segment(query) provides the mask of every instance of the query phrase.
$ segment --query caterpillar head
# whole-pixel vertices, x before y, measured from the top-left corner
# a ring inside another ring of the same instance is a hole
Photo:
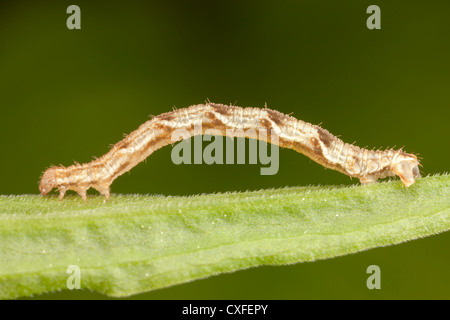
[[[391,169],[394,174],[398,175],[405,186],[408,187],[414,183],[416,178],[420,178],[421,177],[419,169],[420,164],[416,156],[412,154],[408,154],[401,151],[397,157],[396,157]]]
[[[44,195],[48,194],[53,188],[57,187],[56,180],[56,167],[52,167],[48,169],[43,173],[40,183],[39,188],[41,194]]]

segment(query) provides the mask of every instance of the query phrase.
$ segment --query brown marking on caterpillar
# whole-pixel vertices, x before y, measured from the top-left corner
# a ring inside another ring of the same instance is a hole
[[[323,142],[326,147],[330,147],[333,140],[334,136],[333,136],[326,130],[322,128],[319,127],[317,128],[320,140]]]
[[[157,130],[162,130],[166,129],[166,125],[162,123],[155,123],[154,125],[153,123],[153,128]]]
[[[271,120],[278,126],[282,126],[283,124],[283,118],[287,117],[283,114],[275,110],[273,110],[266,108],[267,109],[263,109],[268,113],[270,120]]]
[[[155,146],[161,144],[162,146],[166,145],[167,137],[165,136],[159,136],[161,137],[156,137],[152,140],[147,143],[144,148],[146,150],[147,150],[153,146]]]
[[[320,154],[322,154],[322,149],[319,142],[315,137],[311,137],[310,139],[310,143],[312,144],[314,152],[319,155]]]
[[[118,142],[115,146],[120,149],[126,149],[130,144],[130,142],[126,140],[121,140],[123,141]]]
[[[86,201],[86,190],[92,187],[96,189],[108,199],[110,186],[117,177],[128,171],[146,158],[157,149],[174,142],[170,135],[177,129],[187,129],[190,136],[201,133],[195,131],[195,124],[201,120],[203,135],[209,129],[215,129],[222,135],[232,134],[227,130],[254,130],[259,133],[250,137],[276,144],[282,147],[289,148],[305,155],[327,168],[333,169],[360,180],[363,184],[376,182],[380,178],[398,175],[405,186],[409,187],[420,176],[419,167],[420,163],[415,155],[406,153],[401,150],[367,150],[344,142],[322,128],[270,109],[244,108],[208,103],[203,105],[197,105],[164,113],[149,120],[112,147],[108,153],[85,164],[75,164],[69,167],[59,166],[50,167],[43,173],[39,188],[42,195],[48,194],[53,188],[57,188],[60,194],[59,199],[63,198],[67,190],[74,190]],[[277,132],[277,139],[273,139],[273,132]],[[260,134],[263,128],[267,134]],[[178,137],[178,141],[187,137]]]
[[[214,108],[215,112],[227,117],[230,116],[230,111],[229,107],[223,105],[217,104],[212,104],[210,105]]]
[[[262,118],[264,119],[260,119],[259,121],[262,127],[268,129],[268,130],[272,129],[272,126],[270,121],[266,119]]]
[[[216,118],[215,114],[211,112],[205,112],[205,117],[206,117],[210,120],[215,120]]]
[[[168,112],[157,116],[158,119],[168,121],[172,121],[175,117],[173,113],[174,112]]]
[[[226,130],[226,128],[227,128],[223,122],[217,119],[216,119],[214,115],[212,115],[212,117],[207,119],[209,119],[212,121],[202,124],[203,134],[207,129],[211,129]]]

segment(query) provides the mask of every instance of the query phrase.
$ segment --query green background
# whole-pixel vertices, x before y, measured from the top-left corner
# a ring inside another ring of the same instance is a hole
[[[71,165],[74,160],[83,163],[103,154],[126,133],[135,130],[147,117],[205,101],[242,106],[269,107],[322,126],[345,141],[369,148],[405,146],[405,151],[421,154],[424,175],[448,171],[449,150],[450,62],[450,2],[444,1],[338,1],[94,1],[71,2],[10,1],[0,4],[0,105],[1,173],[0,194],[37,194],[40,173],[52,164]],[[450,298],[449,253],[450,237],[447,233],[394,246],[327,260],[281,267],[262,267],[223,275],[131,297],[149,299],[309,299]],[[280,150],[280,171],[271,177],[259,175],[260,165],[176,165],[171,162],[171,146],[158,151],[112,185],[112,193],[182,195],[304,185],[351,185],[359,182],[340,173],[328,170],[291,150]],[[376,3],[381,9],[381,30],[370,30],[366,27],[367,7]],[[381,290],[368,290],[366,268],[373,263],[381,267]],[[67,6],[75,4],[81,7],[81,30],[67,30]],[[104,298],[98,294],[86,291],[67,292],[42,295],[37,298]]]

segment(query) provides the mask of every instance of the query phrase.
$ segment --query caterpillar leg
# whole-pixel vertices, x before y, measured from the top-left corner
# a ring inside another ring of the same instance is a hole
[[[66,188],[62,187],[59,188],[59,194],[60,192],[59,196],[59,200],[60,202],[63,198],[67,190]]]
[[[401,161],[394,165],[393,170],[394,173],[399,176],[405,187],[409,187],[411,185],[415,183],[415,179],[421,177],[420,172],[418,166],[418,162],[413,160],[403,160],[405,161]]]
[[[110,190],[109,185],[107,186],[102,185],[104,186],[93,186],[98,192],[104,196],[105,196],[107,202],[109,200],[110,196]]]
[[[105,196],[107,202],[109,200],[110,196],[110,189],[108,188],[104,189],[101,189],[103,190],[99,191],[101,194]]]
[[[85,203],[87,203],[87,194],[86,189],[78,189],[80,190],[76,190],[76,191],[82,198]]]
[[[376,183],[378,179],[373,176],[367,175],[369,176],[364,176],[359,178],[362,185],[366,185]]]

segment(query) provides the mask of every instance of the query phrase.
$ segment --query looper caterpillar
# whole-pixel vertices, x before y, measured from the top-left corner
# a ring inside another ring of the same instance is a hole
[[[47,195],[54,187],[59,190],[61,201],[67,190],[74,190],[86,201],[86,190],[93,187],[108,199],[110,194],[110,186],[115,179],[131,169],[146,158],[156,150],[164,146],[185,139],[179,136],[176,141],[172,139],[172,133],[178,129],[186,129],[191,136],[198,134],[204,134],[207,129],[215,129],[223,135],[227,135],[227,129],[245,130],[250,129],[260,130],[264,129],[272,135],[258,135],[251,137],[257,139],[275,143],[282,147],[292,149],[307,156],[327,168],[333,169],[360,180],[362,184],[374,183],[380,178],[397,175],[407,188],[415,182],[415,178],[420,177],[418,160],[415,155],[406,153],[401,150],[369,150],[345,143],[321,127],[302,121],[268,108],[244,108],[211,103],[207,103],[176,110],[153,117],[112,147],[108,153],[86,164],[76,164],[68,167],[58,166],[51,167],[43,173],[39,188],[42,195]],[[194,131],[194,123],[202,122],[202,132],[198,133]],[[273,134],[277,135],[278,139],[270,139]]]

